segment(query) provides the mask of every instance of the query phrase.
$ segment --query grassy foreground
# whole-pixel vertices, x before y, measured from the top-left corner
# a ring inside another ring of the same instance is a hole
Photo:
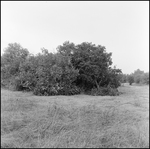
[[[47,97],[39,96],[35,96],[31,93],[14,92],[12,91],[1,89],[1,147],[4,148],[35,148],[76,148],[89,148],[87,147],[96,148],[148,148],[149,146],[149,86],[135,86],[137,85],[130,86],[126,84],[118,89],[122,94],[116,97],[110,96],[91,96],[85,95],[63,96],[53,96]]]

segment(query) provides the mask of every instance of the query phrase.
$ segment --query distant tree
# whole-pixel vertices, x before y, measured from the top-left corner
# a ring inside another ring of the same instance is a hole
[[[145,73],[141,76],[141,83],[145,84],[149,84],[149,72]]]
[[[134,79],[133,75],[129,75],[128,77],[128,81],[131,86],[133,82],[134,84]]]
[[[141,83],[142,81],[142,75],[144,75],[144,71],[139,70],[141,69],[136,69],[138,70],[134,71],[133,75],[134,79],[134,82],[137,83]]]
[[[123,74],[123,78],[122,79],[123,83],[126,83],[127,81],[127,74]]]

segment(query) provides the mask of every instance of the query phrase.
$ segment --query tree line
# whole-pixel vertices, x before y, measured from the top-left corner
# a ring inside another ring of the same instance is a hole
[[[149,72],[145,72],[139,69],[135,70],[133,73],[129,74],[121,74],[121,82],[124,83],[128,82],[131,86],[133,84],[131,83],[142,84],[149,84]]]

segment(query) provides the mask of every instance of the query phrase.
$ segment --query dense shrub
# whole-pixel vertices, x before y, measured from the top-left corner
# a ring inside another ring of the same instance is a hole
[[[14,81],[14,77],[11,77],[6,79],[2,78],[4,79],[1,78],[1,87],[5,88],[10,89],[10,90],[14,88],[13,81]]]
[[[91,95],[98,96],[96,95],[104,96],[108,95],[111,96],[115,96],[119,95],[119,93],[118,89],[114,88],[106,87],[100,87],[99,89],[95,88],[92,89],[90,93]]]
[[[19,91],[23,90],[23,86],[22,85],[21,80],[17,75],[14,79],[12,84],[13,84],[14,91],[15,90]]]
[[[76,87],[78,86],[73,85],[69,88],[64,88],[58,91],[58,94],[63,95],[71,95],[80,94],[81,91],[80,88]]]
[[[71,86],[70,88],[65,87],[63,88],[59,88],[55,86],[51,87],[37,86],[36,86],[33,92],[35,95],[38,95],[42,96],[43,95],[48,96],[53,95],[51,96],[58,95],[71,95],[80,94],[80,89],[79,88],[75,86]]]

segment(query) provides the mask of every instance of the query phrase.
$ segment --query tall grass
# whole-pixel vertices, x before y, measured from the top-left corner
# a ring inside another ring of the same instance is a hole
[[[125,147],[134,148],[144,148],[149,147],[149,142],[146,135],[147,134],[147,130],[146,126],[141,127],[141,122],[143,118],[131,111],[120,111],[118,107],[113,106],[110,108],[101,109],[95,105],[88,105],[79,107],[71,106],[65,106],[61,105],[56,102],[52,104],[42,107],[33,109],[37,104],[26,99],[26,101],[20,99],[18,100],[10,100],[2,106],[3,112],[1,123],[1,133],[2,137],[1,146],[3,148],[40,148],[86,148],[90,147],[95,148],[127,148]]]

